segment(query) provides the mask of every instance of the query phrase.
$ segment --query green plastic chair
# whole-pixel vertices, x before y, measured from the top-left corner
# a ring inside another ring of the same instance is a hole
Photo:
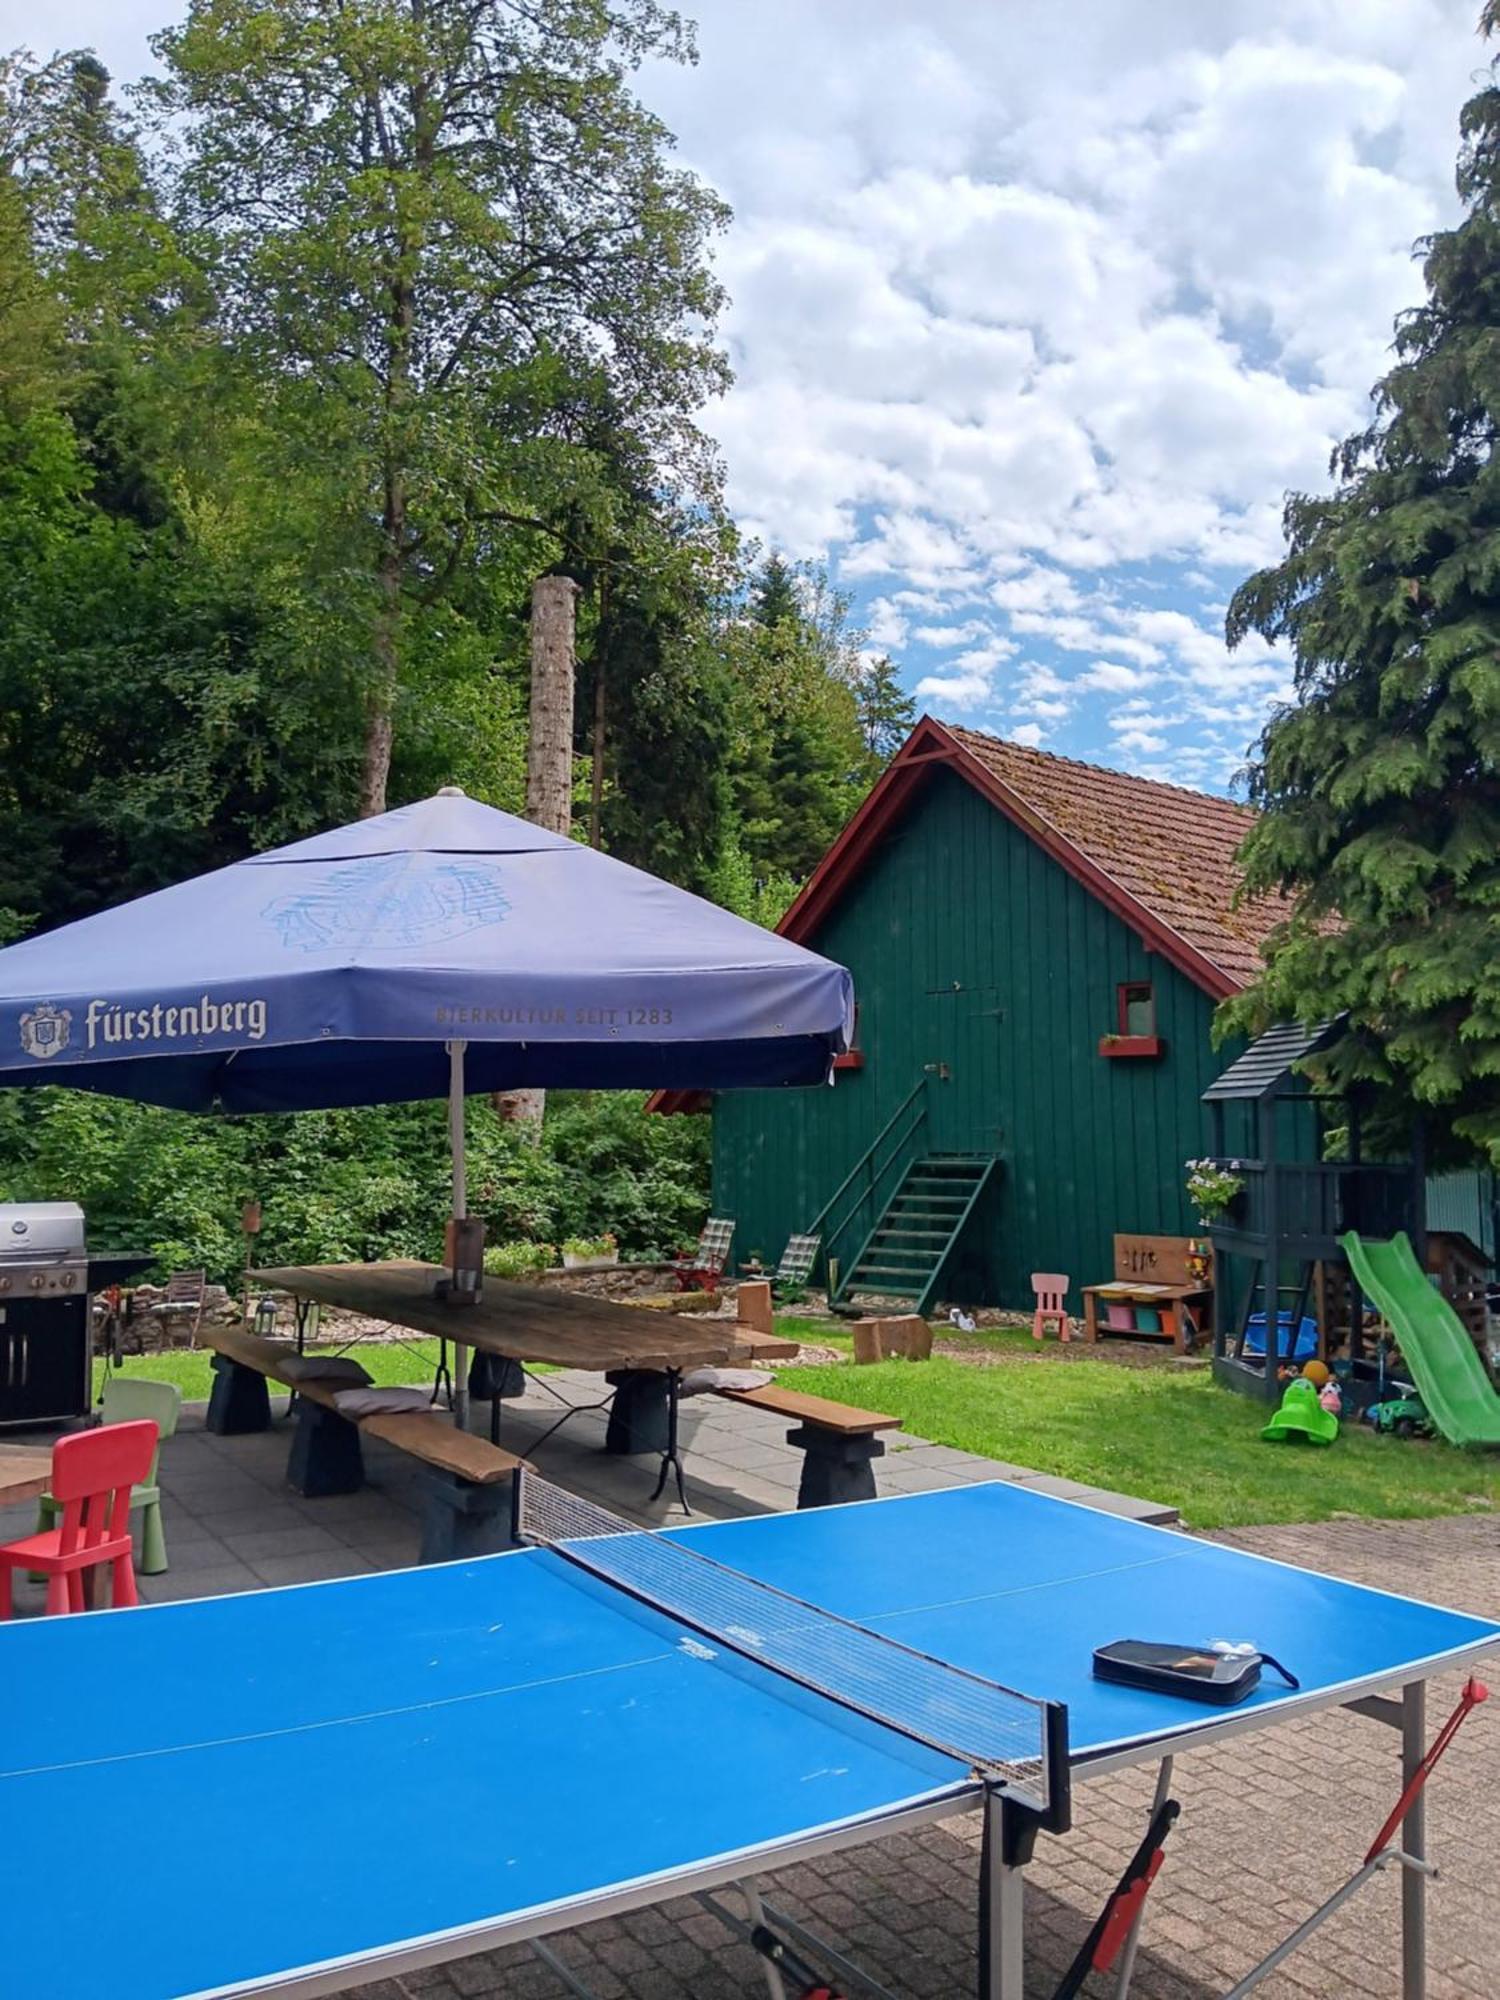
[[[156,1422],[159,1439],[145,1480],[132,1488],[130,1509],[143,1509],[140,1559],[136,1567],[140,1575],[159,1575],[168,1569],[157,1477],[161,1444],[176,1432],[182,1400],[181,1392],[175,1384],[115,1376],[106,1384],[101,1400],[101,1417],[104,1425],[146,1419]],[[38,1531],[52,1527],[63,1508],[49,1492],[41,1494],[38,1505]]]

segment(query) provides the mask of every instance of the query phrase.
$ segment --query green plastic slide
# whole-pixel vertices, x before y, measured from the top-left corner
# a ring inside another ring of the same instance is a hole
[[[1459,1446],[1500,1446],[1500,1400],[1469,1332],[1423,1271],[1404,1231],[1388,1241],[1365,1241],[1352,1232],[1339,1239],[1360,1287],[1389,1323],[1413,1381],[1434,1424],[1448,1441]]]

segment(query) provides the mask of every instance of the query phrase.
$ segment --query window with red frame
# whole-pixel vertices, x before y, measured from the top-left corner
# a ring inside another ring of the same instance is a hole
[[[1120,1035],[1132,1038],[1154,1037],[1157,1033],[1154,993],[1151,982],[1125,982],[1117,986],[1117,1031]]]

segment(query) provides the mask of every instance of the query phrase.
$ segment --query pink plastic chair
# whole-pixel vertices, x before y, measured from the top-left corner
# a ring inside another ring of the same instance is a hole
[[[82,1611],[89,1605],[84,1576],[107,1564],[112,1571],[111,1602],[115,1607],[138,1604],[132,1557],[130,1506],[132,1489],[147,1479],[158,1443],[158,1426],[154,1421],[142,1420],[105,1426],[63,1437],[53,1448],[49,1493],[61,1512],[60,1525],[0,1547],[0,1621],[12,1616],[12,1570],[37,1571],[47,1578],[46,1609],[49,1615]]]
[[[1048,1323],[1055,1324],[1060,1341],[1067,1342],[1073,1337],[1071,1323],[1065,1304],[1070,1281],[1066,1274],[1032,1273],[1031,1281],[1036,1297],[1036,1306],[1032,1327],[1033,1338],[1040,1342]]]

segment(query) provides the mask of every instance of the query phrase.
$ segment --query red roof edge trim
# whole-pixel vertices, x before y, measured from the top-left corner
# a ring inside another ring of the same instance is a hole
[[[873,848],[914,801],[930,771],[942,765],[952,769],[1018,827],[1093,896],[1137,934],[1146,949],[1158,953],[1216,1002],[1241,991],[1239,983],[1134,897],[992,772],[937,720],[925,715],[822,859],[776,928],[779,933],[804,944],[862,870]],[[668,1113],[704,1109],[709,1093],[681,1090],[656,1092],[647,1102],[647,1111]]]

